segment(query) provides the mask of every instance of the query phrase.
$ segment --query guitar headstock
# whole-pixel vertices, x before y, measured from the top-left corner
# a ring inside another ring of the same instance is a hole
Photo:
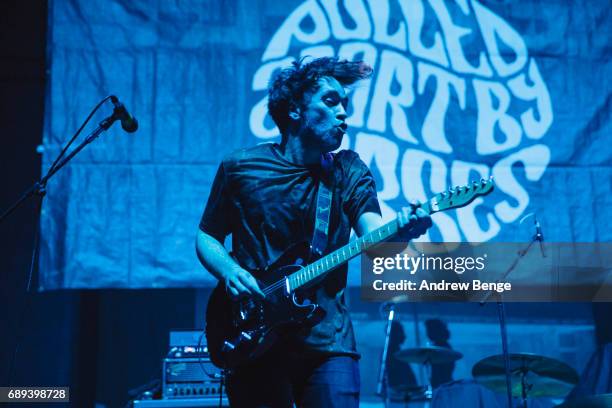
[[[462,207],[467,205],[472,202],[475,198],[489,194],[494,188],[494,182],[492,176],[488,179],[482,179],[479,181],[474,181],[465,185],[452,188],[444,192],[435,195],[429,202],[432,212],[435,212],[449,209]]]

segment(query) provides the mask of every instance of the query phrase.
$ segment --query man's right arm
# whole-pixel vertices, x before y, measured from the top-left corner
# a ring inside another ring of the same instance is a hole
[[[242,268],[229,254],[224,246],[216,239],[198,228],[196,240],[196,252],[199,259],[203,266],[214,276],[220,281],[225,283],[226,289],[229,295],[235,298],[243,296],[251,296],[253,295],[263,297],[265,296],[259,287],[254,277],[247,271]]]

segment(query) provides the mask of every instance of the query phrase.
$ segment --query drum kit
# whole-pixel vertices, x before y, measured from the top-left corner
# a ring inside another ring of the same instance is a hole
[[[553,358],[530,353],[511,353],[506,356],[502,354],[487,357],[477,362],[472,369],[473,378],[479,384],[496,393],[503,394],[508,393],[507,380],[509,371],[510,378],[510,390],[514,406],[518,403],[522,407],[529,407],[529,399],[545,397],[562,399],[575,387],[579,379],[577,372],[567,364]],[[383,397],[386,407],[391,402],[403,402],[407,406],[416,406],[437,408],[435,402],[432,404],[433,389],[430,383],[423,386],[411,385],[400,387],[386,387],[386,362],[389,344],[390,329],[395,313],[394,307],[398,299],[394,302],[389,303],[388,325],[379,374],[378,394]],[[452,349],[436,346],[428,346],[402,349],[393,354],[394,358],[405,363],[420,365],[425,368],[426,378],[430,381],[432,365],[453,363],[463,357],[462,353]],[[612,408],[612,394],[603,394],[564,402],[557,408]]]
[[[549,397],[554,398],[564,398],[578,382],[578,375],[572,367],[556,359],[529,353],[511,353],[510,358],[510,365],[512,390],[512,396],[520,399],[520,406],[528,407],[529,398]],[[463,357],[461,353],[447,348],[432,346],[408,348],[395,353],[394,357],[407,363],[424,365],[430,374],[432,364],[442,364],[455,362]],[[471,371],[475,381],[496,393],[502,394],[506,392],[504,358],[501,354],[485,358],[476,363]],[[392,390],[391,396],[394,401],[416,402],[431,402],[432,397],[431,384],[424,387],[413,386]],[[612,394],[604,394],[572,400],[557,406],[559,408],[612,408]]]

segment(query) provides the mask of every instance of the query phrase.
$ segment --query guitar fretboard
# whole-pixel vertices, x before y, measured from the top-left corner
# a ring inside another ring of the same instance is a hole
[[[371,247],[389,238],[398,233],[398,224],[396,219],[379,228],[354,240],[296,272],[287,277],[290,291],[294,290],[305,285],[346,262]]]

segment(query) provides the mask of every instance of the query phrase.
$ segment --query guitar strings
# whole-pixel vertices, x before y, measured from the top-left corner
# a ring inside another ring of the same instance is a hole
[[[278,281],[263,289],[264,294],[269,294],[284,286],[286,284],[284,279]],[[359,238],[355,244],[358,248],[365,249],[367,246],[368,242],[367,238],[373,238],[374,233],[378,232],[380,236],[380,231],[376,230],[365,236],[361,238],[362,242],[359,242]],[[344,247],[340,249],[331,253],[327,256],[331,256],[333,261],[333,254],[342,250]],[[385,226],[379,229],[381,230],[385,228]],[[315,263],[308,265],[311,266],[315,264]],[[350,254],[350,248],[349,251]],[[306,268],[302,269],[303,270]]]
[[[368,234],[361,238],[362,242],[360,243],[358,238],[356,245],[358,246],[363,246],[361,250],[366,249],[368,242],[368,236],[371,240],[376,232],[378,232],[380,236],[381,231],[385,228],[389,228],[391,223],[390,223]],[[263,289],[262,292],[267,295],[273,292],[286,285],[286,278],[278,281]],[[431,204],[432,199],[425,201],[421,206],[428,204],[428,211],[430,214],[432,213]],[[254,301],[251,299],[249,299],[247,304],[251,305]],[[453,195],[454,191],[449,189],[450,194]],[[485,182],[484,180],[481,180],[481,184]],[[336,252],[344,249],[344,247],[339,250],[335,251]],[[333,261],[333,252],[332,255],[332,259]],[[459,193],[461,190],[459,187]],[[370,241],[371,244],[374,241]],[[310,265],[308,266],[314,265],[314,263]],[[349,246],[350,244],[345,245]],[[349,252],[350,254],[350,247]],[[468,187],[469,190],[469,184]],[[444,196],[441,197],[444,198]]]

